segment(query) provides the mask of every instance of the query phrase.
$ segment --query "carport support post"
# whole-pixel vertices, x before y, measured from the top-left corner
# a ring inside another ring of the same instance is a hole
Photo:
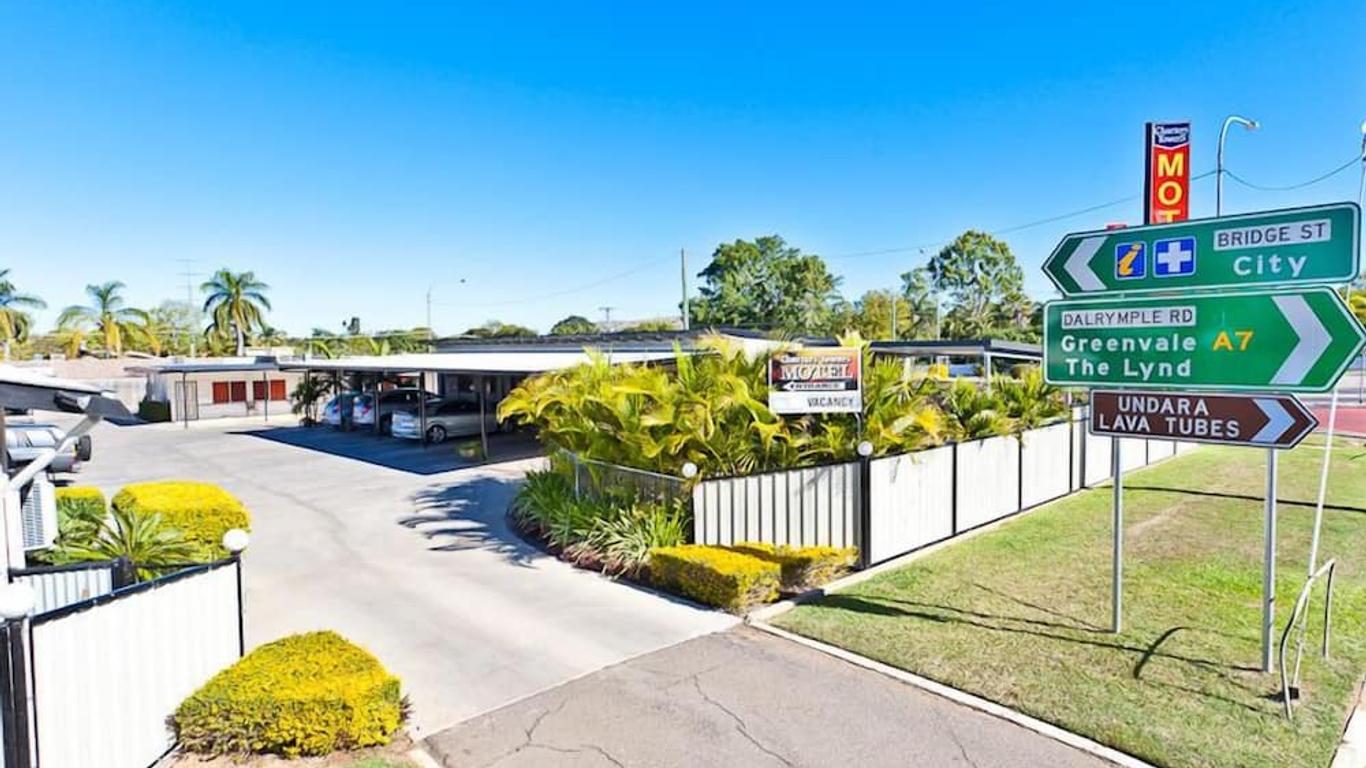
[[[481,444],[483,455],[483,460],[488,462],[489,458],[488,438],[486,424],[486,401],[485,394],[487,383],[486,377],[480,376],[479,395],[479,413]]]
[[[419,385],[419,413],[421,441],[421,445],[425,448],[429,445],[427,419],[425,381],[425,373],[420,373]]]
[[[1262,672],[1272,672],[1272,638],[1274,629],[1275,597],[1275,570],[1277,519],[1277,493],[1278,453],[1276,449],[1268,449],[1267,462],[1266,497],[1265,503],[1263,609],[1261,638],[1262,642],[1261,664]]]
[[[268,409],[270,397],[268,377],[268,371],[262,371],[263,411],[263,421],[268,423],[269,413]]]
[[[181,406],[182,414],[183,429],[188,429],[188,394],[187,373],[182,372],[182,401]]]
[[[1121,438],[1112,438],[1113,509],[1112,602],[1112,615],[1111,632],[1117,634],[1122,631],[1123,542],[1123,509],[1121,443]]]

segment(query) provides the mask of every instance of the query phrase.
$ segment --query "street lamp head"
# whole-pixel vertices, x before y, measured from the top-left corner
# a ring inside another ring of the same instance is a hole
[[[691,462],[687,462],[682,466],[681,470],[683,477],[687,479],[691,479],[697,476],[699,469],[695,463]]]
[[[244,530],[237,528],[226,531],[222,539],[222,545],[231,555],[238,555],[247,548],[250,538],[248,533]]]
[[[13,582],[0,588],[0,618],[7,620],[17,620],[29,615],[33,610],[36,604],[36,595],[32,587],[25,583],[19,582]]]
[[[858,454],[862,457],[866,458],[871,456],[874,451],[874,445],[869,441],[866,440],[859,442],[856,448]]]

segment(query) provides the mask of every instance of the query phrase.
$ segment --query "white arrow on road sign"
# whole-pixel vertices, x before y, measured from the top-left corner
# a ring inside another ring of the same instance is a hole
[[[1332,337],[1301,295],[1284,295],[1273,297],[1273,301],[1299,340],[1271,380],[1271,384],[1292,385],[1300,383],[1332,342]]]
[[[1106,286],[1087,264],[1106,240],[1106,235],[1099,236],[1087,238],[1081,242],[1073,253],[1067,259],[1064,264],[1064,269],[1076,282],[1082,291],[1099,291],[1104,290]]]
[[[1286,431],[1297,423],[1296,419],[1275,399],[1269,398],[1255,398],[1255,403],[1268,418],[1268,422],[1251,438],[1251,442],[1256,443],[1275,444]]]

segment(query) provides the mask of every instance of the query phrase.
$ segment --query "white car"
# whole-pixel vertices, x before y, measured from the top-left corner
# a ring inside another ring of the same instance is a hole
[[[439,444],[449,437],[480,435],[479,404],[463,401],[429,401],[427,408],[427,435],[430,442]],[[391,434],[399,438],[417,440],[422,438],[420,413],[415,409],[395,411],[392,417]],[[496,415],[486,412],[484,421],[486,431],[494,431],[497,426]]]
[[[426,396],[429,408],[440,399],[434,394],[414,388],[404,387],[381,392],[379,396],[379,414],[381,434],[390,432],[390,424],[394,414],[405,410],[417,408],[420,396]],[[374,427],[376,417],[373,393],[364,393],[354,396],[352,412],[352,424],[356,427]]]
[[[342,427],[342,413],[351,414],[353,406],[353,401],[358,395],[354,392],[345,392],[331,398],[324,406],[321,413],[321,422],[334,427]]]

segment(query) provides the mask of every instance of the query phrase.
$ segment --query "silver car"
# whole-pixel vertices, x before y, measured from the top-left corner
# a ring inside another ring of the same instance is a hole
[[[430,442],[441,443],[449,437],[468,436],[481,434],[478,403],[459,400],[444,400],[427,404],[427,435]],[[395,412],[392,417],[391,434],[399,438],[417,440],[422,437],[420,411],[409,409]],[[496,415],[486,412],[484,421],[486,430],[493,431],[497,426]]]
[[[32,423],[8,423],[5,429],[5,444],[9,470],[14,471],[34,460],[44,450],[56,448],[64,433],[61,429],[52,424]],[[78,472],[83,462],[90,459],[92,451],[91,437],[85,434],[65,451],[55,457],[48,467],[48,473]]]

